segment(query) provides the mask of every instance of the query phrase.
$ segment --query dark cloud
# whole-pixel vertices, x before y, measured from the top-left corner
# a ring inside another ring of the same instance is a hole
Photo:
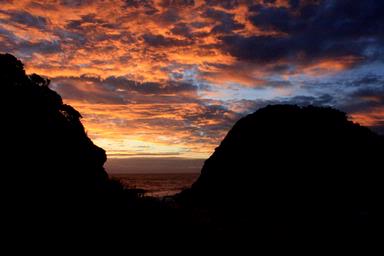
[[[145,14],[148,15],[153,15],[159,12],[158,11],[157,9],[156,9],[152,0],[125,0],[124,3],[124,8],[129,8],[142,9]]]
[[[81,46],[86,44],[88,41],[87,35],[82,32],[83,31],[78,31],[72,32],[74,31],[66,30],[59,29],[54,32],[61,40],[64,44],[73,44]]]
[[[363,101],[371,106],[383,106],[384,104],[384,84],[381,84],[383,85],[379,87],[375,87],[363,88],[356,91],[351,94],[351,97],[354,98],[354,103],[357,100]]]
[[[1,27],[0,28],[0,45],[2,50],[0,51],[4,52],[9,51],[14,48],[14,44],[15,42],[18,38],[10,31]]]
[[[384,3],[380,1],[370,0],[365,1],[353,0],[323,0],[318,4],[304,5],[297,13],[288,8],[279,7],[281,8],[268,7],[257,5],[255,14],[250,16],[250,20],[257,26],[267,30],[271,29],[296,35],[310,33],[317,37],[346,38],[351,38],[356,39],[357,36],[365,36],[383,34],[383,26],[382,22],[384,19],[381,15],[384,7]],[[315,33],[319,33],[317,36]]]
[[[86,76],[84,75],[79,77],[61,77],[53,78],[52,82],[54,89],[59,91],[63,96],[65,98],[85,101],[95,103],[121,104],[134,102],[139,104],[144,103],[185,103],[198,102],[197,95],[197,87],[190,83],[179,81],[168,81],[164,83],[148,82],[139,82],[127,79],[124,77],[107,77],[105,80],[98,77]]]
[[[272,4],[276,2],[276,0],[263,0],[263,3],[268,4]]]
[[[98,52],[105,51],[111,52],[118,49],[114,43],[114,42],[118,41],[126,45],[132,44],[136,42],[137,38],[129,31],[119,29],[119,23],[111,23],[106,20],[101,19],[94,14],[82,15],[79,19],[69,20],[65,26],[65,29],[58,29],[53,32],[68,49],[69,45],[74,51],[78,49],[85,49],[91,51],[97,50]],[[92,62],[95,66],[103,63]],[[129,58],[128,53],[124,58]]]
[[[298,49],[292,45],[288,49],[289,39],[285,38],[273,38],[266,36],[261,36],[245,37],[238,35],[233,35],[229,36],[221,37],[224,44],[224,50],[226,50],[232,55],[242,60],[248,61],[265,62],[269,62],[278,60],[283,58],[290,57],[291,51],[294,52]]]
[[[156,16],[157,21],[163,24],[167,24],[170,25],[176,23],[181,19],[179,15],[179,10],[176,8],[168,8],[167,10],[163,12]]]
[[[290,7],[296,9],[294,8],[298,8],[300,5],[300,0],[289,0]]]
[[[162,7],[190,7],[195,5],[195,1],[193,0],[163,0],[159,2]]]
[[[263,86],[268,87],[280,87],[284,88],[289,87],[294,85],[289,81],[285,80],[274,80],[266,79],[264,83],[265,85]]]
[[[195,28],[203,28],[209,25],[209,23],[205,22],[191,22],[190,25]]]
[[[34,42],[23,40],[17,36],[12,32],[5,29],[0,28],[0,46],[2,52],[8,52],[13,53],[17,52],[22,54],[25,60],[29,60],[33,53],[48,54],[46,55],[57,53],[63,50],[59,41],[54,41],[42,40]]]
[[[357,86],[376,85],[380,85],[384,87],[384,76],[382,76],[375,74],[374,74],[369,73],[356,79],[351,82],[351,85]]]
[[[191,37],[191,28],[187,25],[189,24],[185,23],[181,22],[183,23],[178,23],[174,25],[174,26],[171,30],[171,31],[173,34],[182,36],[187,38],[190,37]]]
[[[294,104],[302,106],[312,105],[319,106],[334,106],[336,101],[335,102],[335,98],[332,95],[328,94],[320,94],[322,95],[314,96],[308,96],[300,95],[292,97],[287,99],[281,100],[281,102],[277,102],[276,104],[282,103],[285,104]]]
[[[153,1],[151,0],[126,0],[124,1],[127,7],[133,7],[137,8],[143,6],[148,7],[153,5]]]
[[[32,55],[33,53],[52,54],[57,53],[62,51],[61,43],[59,41],[55,41],[41,40],[43,41],[33,42],[24,41],[16,45],[15,50],[20,51],[24,54]]]
[[[95,14],[89,14],[81,17],[81,19],[73,20],[69,22],[66,26],[67,29],[78,30],[82,30],[85,28],[81,26],[87,25],[87,29],[89,30],[89,25],[94,26],[94,28],[101,28],[99,27],[106,28],[115,29],[118,27],[114,24],[110,23],[101,19],[97,18]]]
[[[9,16],[9,18],[5,20],[0,18],[0,22],[8,23],[11,22],[28,26],[28,27],[32,27],[40,29],[45,29],[48,23],[48,21],[45,17],[33,15],[28,12],[24,11],[4,11],[0,10],[0,12]]]
[[[155,94],[159,95],[163,94],[186,93],[192,93],[196,91],[196,86],[189,83],[184,82],[168,81],[167,83],[145,82],[142,83],[127,79],[123,77],[109,77],[103,80],[99,80],[100,82],[105,84],[108,86],[118,90],[123,90],[134,91],[139,92],[145,94]]]
[[[275,31],[283,34],[276,36],[247,36],[233,35],[222,37],[223,46],[225,50],[234,56],[242,60],[260,62],[272,62],[283,59],[293,62],[309,62],[322,59],[352,56],[359,58],[363,61],[368,61],[379,54],[383,54],[384,32],[384,2],[372,0],[364,1],[354,0],[350,1],[344,0],[325,0],[315,4],[309,4],[299,7],[298,2],[291,1],[291,7],[299,8],[295,11],[290,8],[267,7],[262,5],[255,5],[250,8],[251,12],[249,19],[255,25],[265,31]]]
[[[244,28],[244,25],[239,23],[234,20],[234,15],[226,12],[210,8],[205,11],[204,16],[215,20],[219,22],[221,24],[219,24],[214,27],[213,28],[211,32],[215,34],[223,34],[230,33],[236,30]]]
[[[230,9],[232,9],[236,7],[241,3],[247,2],[251,2],[252,1],[234,0],[206,0],[205,3],[209,6],[219,6],[229,10]]]
[[[259,107],[264,107],[265,105],[282,104],[290,104],[302,106],[314,105],[315,106],[335,106],[335,105],[337,101],[332,95],[325,93],[326,94],[312,95],[299,95],[291,97],[285,97],[279,98],[272,100],[264,101],[260,100],[256,102],[256,106]]]
[[[186,130],[193,136],[184,139],[190,143],[209,143],[213,141],[211,140],[221,139],[224,135],[234,124],[241,116],[241,113],[236,113],[229,109],[223,105],[219,104],[206,104],[208,103],[200,100],[199,107],[199,111],[186,111],[181,115],[183,120],[181,125],[179,124],[177,129],[182,132]]]
[[[92,0],[60,0],[59,3],[64,6],[71,7],[79,7],[91,4],[91,3],[95,1]]]
[[[226,30],[231,31],[231,29],[237,29],[234,27],[226,27],[224,28],[222,24],[216,26],[212,29],[211,33],[207,32],[192,32],[193,28],[201,28],[209,25],[206,23],[198,23],[200,22],[195,23],[187,24],[189,23],[179,22],[181,23],[176,23],[172,29],[170,29],[170,32],[175,35],[185,37],[183,38],[189,39],[189,42],[193,43],[193,42],[198,40],[202,38],[208,37],[212,32],[216,34],[222,33],[226,32],[223,30],[228,29]],[[207,44],[206,48],[210,47]]]
[[[157,128],[163,131],[168,130],[190,135],[182,138],[184,143],[196,143],[201,144],[208,143],[212,143],[212,140],[220,139],[229,128],[240,118],[241,114],[234,112],[229,109],[221,102],[212,102],[198,97],[196,86],[185,82],[168,81],[167,83],[140,83],[121,77],[110,77],[103,79],[97,77],[85,76],[79,77],[64,77],[52,79],[52,87],[60,93],[66,99],[95,104],[105,104],[117,106],[123,104],[132,108],[145,104],[150,104],[150,106],[143,106],[140,110],[140,115],[133,120],[108,118],[108,122],[113,123],[118,126],[127,127],[136,127],[134,126]],[[88,113],[88,119],[94,123],[99,122],[98,117],[93,118],[92,113]],[[174,115],[178,116],[175,120]]]
[[[186,40],[180,40],[172,38],[161,36],[163,35],[144,34],[146,35],[143,35],[144,42],[148,45],[154,47],[166,47],[185,46],[190,44],[192,43]]]
[[[359,74],[358,68],[357,70],[347,71],[347,74],[343,74],[339,76],[332,77],[332,79],[321,79],[308,80],[304,82],[304,88],[307,92],[324,91],[330,92],[335,95],[345,98],[352,93],[363,88],[379,88],[384,87],[384,74],[376,73],[364,73]],[[353,74],[355,72],[358,74]]]
[[[270,73],[290,73],[290,72],[295,70],[294,66],[287,64],[276,64],[266,69],[267,72]]]
[[[116,91],[103,85],[100,81],[102,81],[98,78],[88,77],[83,76],[81,77],[60,77],[52,79],[52,87],[60,93],[64,98],[72,100],[79,100],[87,102],[95,103],[114,104],[124,104],[125,102],[123,98],[118,95]]]

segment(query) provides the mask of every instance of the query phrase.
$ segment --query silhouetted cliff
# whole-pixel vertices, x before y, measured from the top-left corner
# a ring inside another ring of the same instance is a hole
[[[18,221],[35,222],[39,219],[48,223],[48,219],[57,219],[51,225],[58,223],[58,217],[70,218],[71,215],[78,217],[82,215],[89,217],[118,205],[120,193],[123,189],[118,183],[110,181],[103,167],[106,157],[105,151],[93,144],[88,137],[80,120],[82,115],[72,107],[63,103],[61,97],[48,87],[50,81],[35,74],[26,76],[22,63],[10,54],[0,54],[1,122],[1,143],[2,187],[7,204],[4,205],[5,213],[9,212],[10,216],[20,215]]]
[[[151,198],[139,198],[136,190],[124,188],[118,181],[110,180],[103,167],[106,160],[105,151],[95,145],[88,137],[81,122],[81,114],[71,106],[64,104],[61,97],[49,87],[49,80],[35,74],[27,75],[21,62],[9,54],[0,54],[0,83],[1,143],[2,151],[1,155],[2,177],[0,186],[2,190],[2,213],[6,223],[1,227],[8,237],[16,237],[19,243],[38,240],[46,242],[50,239],[66,243],[66,233],[72,238],[76,237],[82,239],[109,238],[122,239],[133,238],[139,240],[150,233],[154,241],[168,233],[167,239],[171,238],[170,234],[179,234],[188,224],[182,214],[158,200]]]
[[[204,165],[200,176],[190,189],[183,192],[179,197],[186,205],[207,208],[216,219],[222,219],[223,223],[236,223],[240,225],[255,225],[259,231],[264,230],[276,234],[301,230],[306,230],[305,234],[314,234],[328,229],[328,235],[337,230],[355,230],[368,225],[368,213],[372,214],[374,203],[381,201],[380,185],[384,147],[384,139],[368,129],[348,120],[345,113],[329,108],[311,107],[301,107],[289,105],[275,105],[263,108],[239,120]]]

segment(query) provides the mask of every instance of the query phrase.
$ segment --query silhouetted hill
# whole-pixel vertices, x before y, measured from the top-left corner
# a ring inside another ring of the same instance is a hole
[[[301,107],[289,105],[275,105],[263,108],[241,119],[234,125],[220,145],[205,163],[199,178],[192,187],[179,195],[180,200],[189,206],[207,208],[216,219],[221,219],[222,223],[231,223],[235,225],[256,226],[259,232],[268,230],[268,233],[280,234],[287,232],[299,231],[309,235],[327,230],[328,236],[337,231],[355,230],[368,226],[368,213],[372,214],[374,203],[381,201],[380,185],[384,144],[383,138],[368,129],[348,120],[345,113],[329,108],[309,107]]]
[[[129,198],[120,184],[110,180],[103,167],[106,160],[106,155],[104,150],[94,145],[88,137],[80,120],[82,115],[72,107],[63,103],[62,98],[55,92],[48,87],[50,81],[35,74],[27,75],[21,62],[11,55],[7,54],[0,54],[1,126],[1,142],[2,188],[4,192],[4,213],[18,219],[16,224],[37,223],[41,226],[51,226],[60,225],[67,221],[82,218],[91,222],[93,217],[102,216],[108,211],[112,211],[116,208],[122,208],[124,204]]]
[[[49,88],[49,80],[36,75],[26,75],[22,63],[9,54],[0,55],[0,78],[2,94],[2,127],[7,144],[5,148],[13,162],[7,161],[9,167],[15,173],[22,172],[26,175],[34,177],[55,175],[61,170],[65,172],[59,174],[64,178],[76,179],[84,185],[84,181],[88,183],[90,189],[96,179],[104,180],[107,176],[103,168],[106,157],[104,150],[94,145],[87,136],[80,121],[81,115],[72,107],[63,103],[61,97]],[[76,186],[69,188],[62,181],[63,187],[54,186],[59,190],[75,190],[80,188]],[[48,184],[39,184],[43,187]],[[38,166],[33,165],[38,162]]]
[[[49,80],[35,74],[27,75],[21,62],[9,54],[0,54],[0,83],[1,143],[2,151],[1,155],[2,175],[1,183],[2,195],[2,213],[6,223],[1,226],[7,237],[13,237],[20,244],[33,240],[37,246],[40,241],[44,241],[44,245],[53,240],[65,247],[70,245],[67,239],[102,239],[123,239],[131,247],[133,242],[149,235],[153,237],[149,240],[171,239],[172,234],[180,234],[184,228],[186,233],[191,229],[183,214],[169,205],[153,198],[142,198],[137,195],[137,190],[124,188],[118,181],[110,180],[103,166],[106,160],[105,151],[95,145],[88,137],[81,122],[81,114],[71,106],[64,104],[61,97],[49,87]]]

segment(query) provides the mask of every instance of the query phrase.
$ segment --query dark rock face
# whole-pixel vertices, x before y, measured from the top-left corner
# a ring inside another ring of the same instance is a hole
[[[278,228],[282,230],[284,226],[305,227],[349,227],[356,225],[366,225],[368,220],[368,212],[372,213],[373,203],[381,201],[379,180],[383,169],[381,160],[384,152],[384,138],[363,127],[349,121],[344,113],[330,108],[309,107],[301,107],[289,105],[276,105],[266,107],[239,120],[229,132],[220,145],[205,163],[199,178],[190,189],[183,192],[179,197],[187,204],[206,208],[228,221],[232,218],[242,219],[249,223],[257,223],[259,229],[263,226],[269,229]]]
[[[74,108],[63,103],[61,97],[49,88],[49,80],[36,75],[26,75],[22,63],[10,54],[0,54],[1,119],[2,151],[3,180],[2,188],[6,190],[7,197],[20,207],[26,212],[42,212],[56,208],[80,211],[81,207],[86,208],[97,201],[101,201],[110,184],[108,177],[103,167],[106,157],[105,151],[93,144],[86,134],[80,120],[81,116]]]

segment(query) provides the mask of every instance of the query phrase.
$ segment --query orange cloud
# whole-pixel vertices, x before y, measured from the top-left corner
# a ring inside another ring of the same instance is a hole
[[[233,123],[228,122],[228,118],[223,118],[226,113],[217,113],[213,112],[207,115],[207,108],[196,103],[186,104],[126,104],[122,105],[110,104],[92,104],[76,101],[68,100],[65,102],[70,104],[80,111],[84,117],[83,121],[87,129],[88,135],[93,139],[95,143],[107,150],[107,153],[115,157],[119,154],[152,154],[167,153],[168,157],[170,153],[178,156],[194,158],[204,158],[208,156],[222,139],[226,131]],[[216,131],[217,127],[221,130]]]
[[[352,113],[351,116],[351,120],[365,126],[375,127],[376,126],[382,126],[384,123],[384,108],[380,107],[376,107],[378,108],[373,108],[368,111],[364,112],[360,112]]]
[[[219,98],[222,92],[214,88],[227,89],[230,84],[236,84],[236,91],[274,87],[273,97],[287,97],[294,94],[290,81],[300,74],[313,78],[335,74],[351,68],[363,61],[362,57],[352,53],[338,55],[337,51],[326,51],[322,56],[312,50],[309,43],[301,43],[304,36],[312,35],[311,30],[302,32],[301,22],[296,30],[286,26],[288,21],[274,23],[271,17],[264,22],[254,20],[260,13],[260,6],[266,7],[265,16],[277,10],[285,10],[291,22],[300,17],[300,9],[290,10],[290,0],[264,1],[207,1],[203,0],[187,1],[111,1],[38,1],[20,0],[16,1],[2,1],[0,11],[0,49],[14,54],[25,62],[27,73],[39,73],[52,79],[52,87],[62,94],[65,101],[78,109],[84,116],[84,122],[91,137],[111,154],[171,154],[189,157],[207,157],[237,118],[251,108],[238,105],[231,109],[225,99],[215,102],[206,98]],[[374,113],[356,113],[352,115],[353,119],[367,125],[375,125],[382,122],[382,110]],[[299,5],[319,4],[317,0],[302,0]]]
[[[345,56],[345,57],[334,59],[323,59],[308,65],[304,66],[300,69],[298,73],[306,74],[306,75],[314,77],[321,76],[325,74],[330,74],[339,72],[347,69],[354,65],[362,60],[360,57],[350,56]]]

